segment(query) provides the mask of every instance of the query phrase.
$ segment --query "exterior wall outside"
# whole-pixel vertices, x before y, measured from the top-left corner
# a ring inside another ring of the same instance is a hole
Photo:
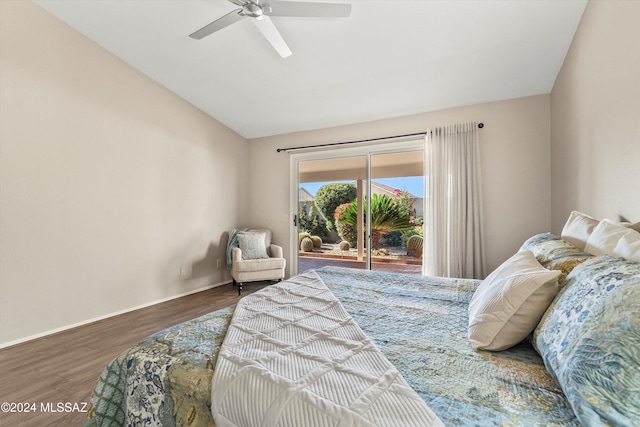
[[[409,196],[412,200],[412,209],[415,213],[415,217],[419,217],[423,216],[424,210],[424,198],[417,197],[409,192]],[[386,195],[390,197],[394,197],[395,193],[394,194],[395,189],[379,184],[372,180],[372,194],[382,194]],[[402,190],[401,188],[397,190]]]

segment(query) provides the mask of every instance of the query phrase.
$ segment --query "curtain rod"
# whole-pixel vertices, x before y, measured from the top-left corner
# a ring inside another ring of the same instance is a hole
[[[399,135],[390,136],[375,138],[342,142],[321,144],[314,145],[293,147],[285,148],[277,148],[276,151],[279,152],[286,152],[303,149],[317,148],[335,146],[369,142],[384,141],[382,140],[396,139],[415,136],[424,136],[428,132],[417,132],[419,133],[414,133]],[[478,126],[480,129],[484,127],[484,123],[479,123]]]

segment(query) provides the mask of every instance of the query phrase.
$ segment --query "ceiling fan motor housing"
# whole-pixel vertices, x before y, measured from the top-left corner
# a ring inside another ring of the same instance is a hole
[[[249,16],[255,18],[259,18],[263,16],[263,8],[258,4],[250,2],[249,2],[243,6],[242,11],[242,15]]]

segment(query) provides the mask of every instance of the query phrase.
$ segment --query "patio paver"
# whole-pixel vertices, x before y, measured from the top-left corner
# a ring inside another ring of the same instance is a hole
[[[300,273],[312,269],[319,268],[323,266],[335,266],[340,267],[365,269],[365,261],[350,260],[316,257],[308,257],[300,256],[298,259],[298,267]],[[405,264],[381,262],[372,262],[372,270],[393,272],[422,275],[422,266],[414,264]]]

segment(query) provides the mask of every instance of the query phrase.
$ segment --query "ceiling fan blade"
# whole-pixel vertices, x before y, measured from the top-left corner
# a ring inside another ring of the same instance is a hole
[[[271,16],[304,17],[324,17],[328,18],[337,17],[349,17],[351,12],[351,4],[326,3],[310,2],[286,1],[273,0],[266,2],[264,14]]]
[[[242,7],[248,2],[245,0],[227,0],[230,1],[232,3]]]
[[[237,9],[232,11],[189,35],[189,37],[199,40],[244,18],[245,16],[240,14],[242,11],[242,9]]]
[[[283,58],[290,56],[292,53],[288,46],[271,20],[268,16],[262,16],[261,19],[252,19],[252,20],[263,35],[280,55]]]

